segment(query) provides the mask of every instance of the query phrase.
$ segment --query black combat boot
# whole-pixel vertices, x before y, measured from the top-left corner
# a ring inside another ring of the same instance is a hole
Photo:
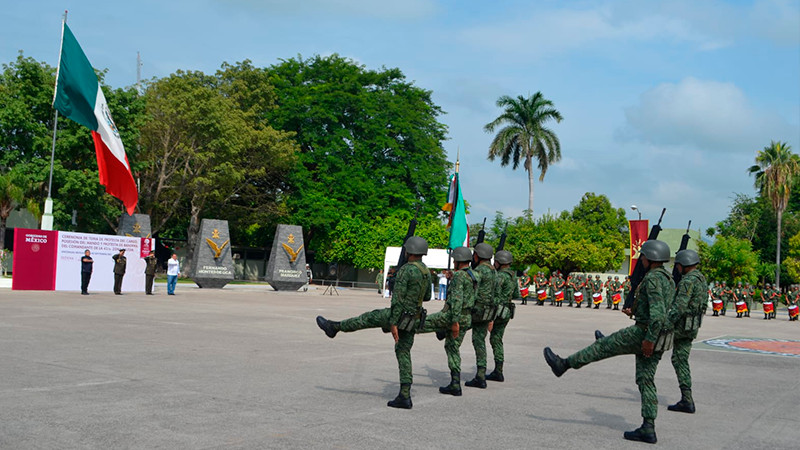
[[[615,304],[613,308],[613,310],[619,310],[619,305],[617,304]]]
[[[320,329],[322,329],[329,338],[334,338],[338,332],[339,328],[340,322],[330,321],[321,316],[317,316],[316,322]]]
[[[466,382],[465,385],[469,387],[474,387],[484,389],[487,387],[485,374],[486,368],[478,366],[476,376],[471,380]]]
[[[404,409],[412,409],[413,404],[412,403],[410,395],[410,383],[402,383],[400,391],[397,397],[393,400],[388,402],[386,406],[390,407]]]
[[[596,340],[598,340],[603,338],[606,336],[599,330],[595,330],[594,335]]]
[[[440,341],[442,341],[446,339],[447,331],[445,330],[438,330],[435,332],[436,338]]]
[[[613,307],[611,305],[607,305],[607,308],[605,309],[610,309]]]
[[[451,380],[450,384],[444,387],[440,387],[439,390],[440,393],[445,394],[456,396],[462,396],[462,391],[460,383],[460,372],[451,371]]]
[[[673,405],[668,405],[668,410],[673,411],[682,412],[692,414],[696,411],[691,390],[687,388],[681,388],[681,400],[677,403]]]
[[[547,363],[550,367],[554,374],[559,377],[570,368],[569,363],[566,359],[560,357],[553,352],[549,347],[544,347],[544,357]]]
[[[493,372],[486,376],[486,380],[488,380],[500,382],[504,382],[503,367],[503,362],[495,361],[495,368]]]
[[[654,444],[658,441],[657,440],[653,421],[645,419],[642,425],[637,429],[633,431],[628,431],[624,432],[624,438],[628,440],[644,442]]]
[[[594,307],[594,309],[599,309],[599,304],[596,304]]]

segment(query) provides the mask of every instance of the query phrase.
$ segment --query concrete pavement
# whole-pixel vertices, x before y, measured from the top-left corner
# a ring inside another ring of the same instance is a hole
[[[231,286],[221,290],[202,290],[179,284],[177,296],[135,294],[82,296],[77,293],[0,291],[0,448],[371,448],[574,448],[641,448],[644,444],[623,441],[622,432],[640,425],[639,393],[634,382],[634,356],[616,357],[555,378],[541,356],[545,344],[564,356],[592,342],[596,327],[608,333],[633,323],[617,311],[521,305],[506,332],[506,383],[490,383],[485,391],[465,387],[462,398],[440,395],[437,388],[450,380],[442,344],[432,335],[418,335],[412,353],[414,366],[413,411],[386,408],[399,389],[391,336],[373,329],[326,338],[313,321],[317,314],[336,320],[389,304],[374,291],[340,290],[340,296],[323,296],[320,289],[302,293],[284,293]],[[798,448],[800,437],[796,420],[800,415],[800,358],[734,351],[704,346],[693,351],[691,359],[698,412],[693,415],[669,412],[665,407],[679,399],[677,382],[667,354],[655,378],[659,393],[658,446],[670,448]],[[778,320],[764,321],[758,313],[747,319],[706,317],[699,340],[728,336],[798,340],[800,323],[788,322],[783,309]],[[474,376],[475,360],[469,340],[462,347],[464,381]],[[442,302],[428,302],[428,313],[441,309]]]

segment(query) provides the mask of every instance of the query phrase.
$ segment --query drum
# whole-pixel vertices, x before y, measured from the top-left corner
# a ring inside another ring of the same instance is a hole
[[[712,300],[712,305],[713,311],[722,311],[723,306],[723,302],[722,300],[714,299],[716,300]]]
[[[790,318],[792,318],[797,317],[800,313],[800,307],[797,306],[799,305],[788,305],[788,310]]]
[[[545,290],[538,290],[537,293],[537,299],[540,301],[545,301],[547,298],[547,294]]]
[[[558,301],[563,301],[564,299],[564,292],[562,291],[556,291],[555,294],[555,300]]]
[[[763,305],[763,311],[766,315],[767,314],[774,312],[774,306],[773,302],[764,302]]]
[[[593,299],[593,304],[597,305],[601,303],[602,303],[603,299],[602,295],[600,293],[596,293],[592,295]]]
[[[743,313],[748,311],[747,305],[745,302],[741,301],[740,302],[736,302],[736,312],[739,313]]]
[[[612,301],[615,305],[620,303],[622,298],[621,293],[614,293],[612,296]]]
[[[581,292],[575,292],[574,295],[574,299],[579,305],[583,300],[583,293]]]
[[[527,298],[529,294],[529,288],[527,287],[520,289],[520,293],[522,298]]]

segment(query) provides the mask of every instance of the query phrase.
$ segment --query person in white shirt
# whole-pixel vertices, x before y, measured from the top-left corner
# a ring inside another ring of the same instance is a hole
[[[180,275],[180,267],[179,262],[175,253],[173,253],[171,257],[167,263],[167,291],[168,295],[174,295],[175,288],[177,280]]]
[[[448,280],[446,276],[445,271],[440,271],[439,276],[439,300],[446,300],[446,296],[447,290]]]

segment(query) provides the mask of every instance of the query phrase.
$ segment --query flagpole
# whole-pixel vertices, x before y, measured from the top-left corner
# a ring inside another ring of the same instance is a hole
[[[53,208],[52,193],[52,183],[54,167],[54,157],[57,133],[58,115],[58,111],[54,107],[54,120],[50,167],[48,187],[48,195],[45,201],[44,212],[41,225],[41,230],[53,230],[53,217],[52,212]],[[66,9],[62,19],[62,32],[59,50],[59,62],[57,68],[53,102],[54,104],[57,91],[58,80],[58,76],[60,69],[60,64],[61,54],[63,47],[64,26],[66,22],[68,11]]]

